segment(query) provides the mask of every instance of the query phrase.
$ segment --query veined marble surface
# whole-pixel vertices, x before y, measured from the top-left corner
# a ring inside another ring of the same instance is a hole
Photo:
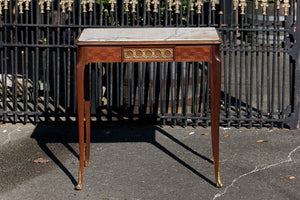
[[[88,28],[83,31],[78,40],[78,42],[142,42],[140,41],[147,42],[165,42],[188,41],[218,41],[220,40],[217,32],[215,28]]]

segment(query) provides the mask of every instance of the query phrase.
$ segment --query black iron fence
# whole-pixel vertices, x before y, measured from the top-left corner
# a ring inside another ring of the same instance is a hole
[[[222,0],[167,0],[163,1],[153,0],[83,0],[79,1],[67,0],[0,0],[0,88],[1,92],[0,115],[2,121],[9,122],[35,123],[41,121],[76,121],[76,94],[75,71],[77,51],[74,41],[83,28],[94,27],[176,27],[216,27],[220,32],[224,41],[221,47],[222,55],[222,82],[221,123],[227,126],[254,126],[281,127],[288,126],[296,129],[299,125],[299,82],[300,78],[299,59],[299,27],[297,30],[297,1],[291,0],[260,0]],[[132,120],[150,117],[165,124],[208,125],[210,117],[209,98],[209,63],[187,63],[141,63],[127,64],[100,63],[90,66],[92,113],[95,119],[101,121],[120,120]]]

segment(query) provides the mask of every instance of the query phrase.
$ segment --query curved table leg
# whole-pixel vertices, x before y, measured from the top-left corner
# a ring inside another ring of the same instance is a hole
[[[91,121],[90,116],[90,96],[89,79],[89,71],[87,66],[85,70],[84,86],[84,90],[85,106],[85,117],[86,129],[85,127],[86,133],[86,143],[85,160],[85,166],[87,167],[89,166],[90,150],[90,129],[91,129],[90,125]]]
[[[220,176],[219,155],[219,128],[220,112],[221,82],[221,63],[220,59],[219,46],[214,46],[213,49],[212,56],[212,60],[210,64],[211,68],[210,72],[211,94],[211,121],[212,125],[211,126],[212,148],[213,154],[213,158],[215,169],[215,174],[216,186],[218,187],[222,187],[223,185],[221,182]]]

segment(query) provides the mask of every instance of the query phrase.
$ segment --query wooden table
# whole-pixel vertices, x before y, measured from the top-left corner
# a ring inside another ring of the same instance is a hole
[[[211,68],[210,72],[211,98],[211,129],[212,147],[215,170],[215,179],[217,187],[223,187],[220,180],[219,161],[219,120],[221,77],[221,67],[219,46],[222,42],[218,33],[215,28],[95,28],[97,29],[89,28],[84,30],[77,39],[76,44],[78,47],[78,56],[76,73],[78,113],[79,137],[79,152],[80,162],[78,182],[76,189],[82,189],[83,177],[83,167],[89,165],[90,143],[90,99],[88,77],[87,69],[86,65],[90,63],[135,62],[192,62],[205,61],[210,63]],[[84,160],[84,142],[86,142],[85,161]],[[84,125],[84,118],[86,124]]]

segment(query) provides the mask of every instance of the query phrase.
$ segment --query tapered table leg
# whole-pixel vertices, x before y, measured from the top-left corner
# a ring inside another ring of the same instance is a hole
[[[89,166],[90,150],[90,129],[91,129],[90,125],[91,121],[90,116],[90,95],[89,78],[89,71],[87,66],[85,70],[84,87],[85,107],[85,117],[86,129],[85,127],[86,135],[86,142],[85,159],[85,166],[87,167]]]
[[[221,182],[220,176],[219,155],[219,127],[220,113],[221,81],[221,63],[220,59],[219,46],[214,46],[213,49],[212,56],[212,60],[210,64],[211,68],[210,72],[211,94],[211,124],[212,122],[211,128],[212,148],[213,154],[213,158],[215,170],[215,174],[216,186],[218,187],[222,187],[223,185]]]
[[[75,189],[81,190],[82,188],[83,177],[84,159],[84,83],[84,78],[85,64],[83,60],[83,49],[79,47],[79,53],[77,66],[76,71],[77,96],[78,121],[79,141],[79,167],[78,180],[78,184]]]

